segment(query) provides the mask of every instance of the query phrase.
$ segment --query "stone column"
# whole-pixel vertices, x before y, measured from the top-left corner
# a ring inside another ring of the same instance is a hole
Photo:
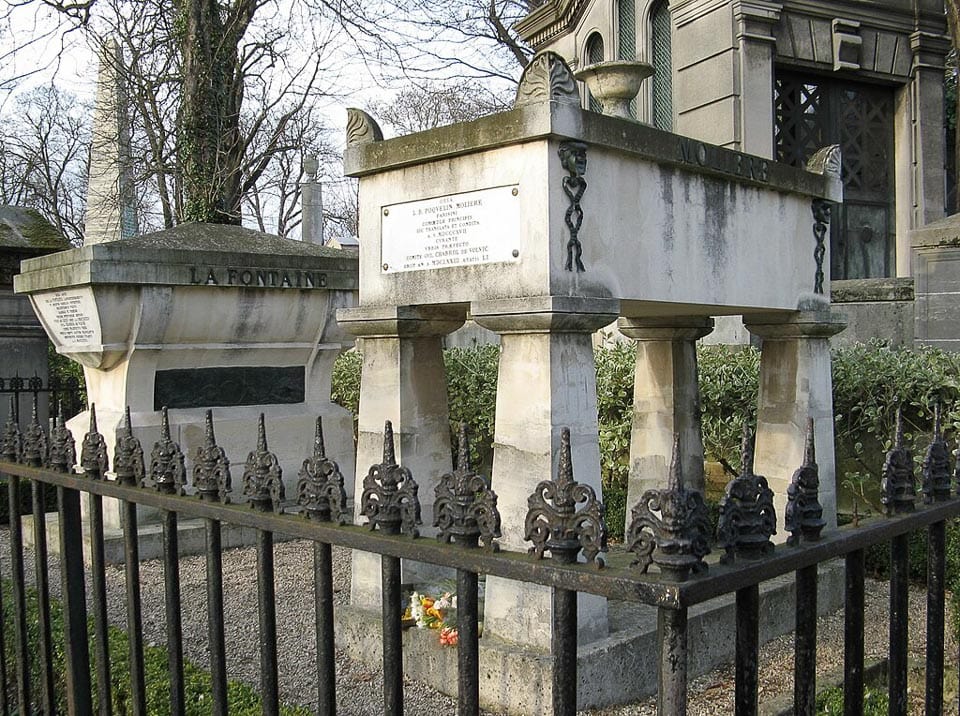
[[[671,317],[665,318],[619,319],[618,326],[621,333],[637,342],[626,523],[628,528],[630,520],[630,509],[647,489],[667,487],[675,433],[679,436],[682,463],[689,488],[704,491],[703,453],[697,366],[696,341],[713,330],[713,319],[708,317]]]
[[[739,129],[737,150],[769,158],[774,158],[774,123],[773,100],[774,68],[776,53],[776,39],[774,35],[774,28],[779,19],[782,2],[772,2],[768,0],[733,0],[736,40],[739,50],[739,56],[735,71],[739,95],[736,124]]]
[[[442,307],[433,309],[401,306],[397,307],[362,307],[339,310],[337,315],[340,326],[360,339],[359,348],[363,354],[359,411],[354,511],[358,523],[365,521],[359,516],[363,480],[371,466],[382,462],[384,421],[389,420],[393,423],[397,462],[410,469],[419,486],[419,498],[422,506],[423,534],[432,534],[434,488],[440,475],[452,469],[448,405],[441,339],[464,324],[464,311]],[[381,601],[381,575],[379,555],[355,551],[353,557],[351,604],[364,608],[379,608]],[[404,582],[426,581],[437,576],[440,568],[404,561]]]
[[[748,330],[763,339],[761,359],[755,458],[754,467],[756,474],[765,476],[774,492],[778,523],[776,541],[785,541],[786,535],[783,527],[788,484],[794,472],[803,463],[807,418],[814,418],[816,461],[819,467],[820,498],[828,528],[836,527],[837,487],[834,444],[831,361],[829,338],[843,330],[846,324],[842,315],[826,310],[802,312],[781,320],[769,317],[744,317]]]
[[[620,308],[617,300],[546,296],[534,298],[473,303],[470,308],[476,323],[501,335],[492,481],[502,519],[502,545],[509,550],[526,551],[531,544],[524,541],[524,525],[529,499],[539,481],[555,478],[562,427],[570,428],[574,480],[591,486],[601,498],[595,367],[591,333],[615,319]],[[552,625],[551,593],[548,588],[492,577],[487,577],[483,627],[488,634],[537,649],[549,650]],[[601,598],[581,593],[578,606],[580,644],[607,636],[606,601]]]

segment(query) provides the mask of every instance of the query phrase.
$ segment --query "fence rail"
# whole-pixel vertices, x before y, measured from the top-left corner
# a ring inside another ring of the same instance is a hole
[[[926,529],[929,543],[926,713],[943,712],[945,522],[960,515],[960,467],[951,478],[948,449],[937,429],[924,463],[922,488],[925,504],[917,502],[912,456],[902,447],[902,430],[885,460],[883,496],[889,515],[821,533],[817,470],[811,448],[791,483],[786,518],[789,543],[773,546],[772,494],[764,478],[753,474],[751,437],[745,436],[742,472],[728,486],[721,508],[717,541],[707,532],[706,507],[700,494],[685,488],[676,450],[670,486],[647,492],[635,508],[627,535],[630,551],[601,566],[606,544],[603,510],[589,489],[573,480],[567,433],[563,435],[558,475],[539,484],[525,522],[533,554],[495,550],[500,520],[490,482],[470,470],[464,429],[455,471],[441,478],[435,505],[440,540],[415,538],[420,509],[415,478],[394,459],[392,431],[387,423],[383,462],[369,469],[358,513],[368,517],[368,526],[345,524],[346,497],[338,466],[325,455],[320,424],[312,455],[305,456],[295,500],[285,502],[276,457],[267,448],[265,427],[261,419],[258,443],[242,473],[243,504],[228,503],[232,488],[228,462],[216,443],[209,413],[205,445],[197,452],[190,481],[179,446],[171,440],[165,412],[162,434],[147,461],[128,421],[119,429],[113,467],[116,479],[105,479],[109,462],[94,420],[83,441],[77,474],[75,447],[60,418],[48,437],[35,418],[22,434],[15,421],[7,421],[0,446],[0,473],[7,475],[11,506],[29,481],[36,502],[48,485],[57,488],[66,639],[67,695],[70,713],[92,713],[94,687],[103,714],[110,682],[103,549],[102,498],[120,499],[124,518],[127,613],[134,714],[146,713],[136,505],[158,508],[163,513],[165,601],[172,713],[185,712],[176,525],[182,516],[205,520],[208,619],[213,713],[228,714],[223,619],[221,524],[228,523],[257,529],[257,572],[263,713],[279,712],[273,555],[273,534],[311,540],[314,551],[319,714],[334,714],[336,709],[331,544],[382,555],[383,713],[403,713],[400,559],[410,559],[456,569],[459,601],[459,714],[479,713],[477,580],[480,573],[544,585],[554,590],[553,713],[574,714],[577,701],[576,591],[659,608],[659,713],[685,714],[687,699],[687,612],[690,607],[731,592],[736,595],[736,713],[758,713],[759,584],[793,572],[797,583],[794,700],[796,713],[813,714],[816,694],[817,564],[842,556],[846,564],[845,645],[845,714],[863,713],[864,549],[889,542],[892,556],[889,681],[891,713],[906,714],[908,534]],[[35,565],[40,595],[40,691],[30,692],[22,526],[14,517],[10,529],[15,630],[0,636],[0,714],[54,711],[45,536],[41,520],[35,522]],[[80,510],[81,492],[89,499],[94,680],[91,684]],[[712,546],[724,549],[720,561],[705,559]],[[9,658],[13,659],[13,683],[6,682]],[[182,494],[189,481],[195,495]]]

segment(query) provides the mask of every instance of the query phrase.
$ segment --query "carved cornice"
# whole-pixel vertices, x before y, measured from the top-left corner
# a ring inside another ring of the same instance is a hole
[[[523,40],[536,50],[540,49],[551,41],[560,36],[572,32],[590,4],[590,0],[549,0],[515,24],[514,28]]]

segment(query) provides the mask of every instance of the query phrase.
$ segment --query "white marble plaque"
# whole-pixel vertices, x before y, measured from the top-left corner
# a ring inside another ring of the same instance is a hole
[[[520,258],[520,213],[519,188],[514,185],[493,188],[386,206],[382,208],[381,239],[382,274],[491,263],[518,262]]]
[[[35,299],[39,311],[45,323],[49,327],[61,346],[89,346],[101,343],[101,328],[94,298],[90,289],[67,289],[60,291],[40,294]]]

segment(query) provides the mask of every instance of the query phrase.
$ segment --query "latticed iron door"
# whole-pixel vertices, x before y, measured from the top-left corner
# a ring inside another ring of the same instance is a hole
[[[833,80],[778,71],[775,86],[775,140],[777,160],[802,168],[817,149],[832,144],[840,144],[843,160],[844,203],[834,211],[831,234],[831,276],[836,279],[883,277],[892,275],[895,264],[894,105],[892,90],[881,86]]]

